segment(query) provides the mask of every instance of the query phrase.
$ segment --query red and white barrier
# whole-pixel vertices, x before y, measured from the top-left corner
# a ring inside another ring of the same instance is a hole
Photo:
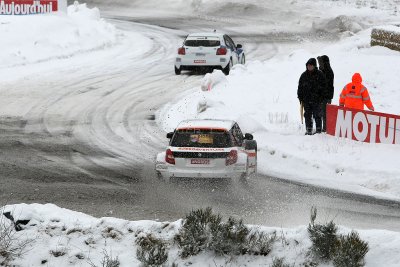
[[[339,137],[344,137],[363,142],[376,143],[396,144],[400,144],[400,116],[396,115],[360,110],[347,108],[334,105],[327,105],[327,134]]]

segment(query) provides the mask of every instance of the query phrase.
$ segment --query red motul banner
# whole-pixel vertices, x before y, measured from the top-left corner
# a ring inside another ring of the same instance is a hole
[[[327,134],[328,134],[338,137],[352,138],[351,139],[363,142],[376,143],[396,144],[400,144],[400,116],[382,113],[361,110],[353,109],[331,105],[327,105]]]
[[[38,14],[49,13],[58,11],[58,0],[0,0],[0,15],[23,15]]]

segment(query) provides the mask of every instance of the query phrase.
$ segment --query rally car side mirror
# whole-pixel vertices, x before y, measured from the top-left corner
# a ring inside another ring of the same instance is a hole
[[[243,46],[241,44],[237,44],[236,48],[239,49],[241,49]]]
[[[246,133],[244,137],[245,140],[253,140],[253,135],[248,133]]]
[[[166,136],[169,140],[170,139],[173,137],[174,132],[170,132],[169,133],[168,132]]]

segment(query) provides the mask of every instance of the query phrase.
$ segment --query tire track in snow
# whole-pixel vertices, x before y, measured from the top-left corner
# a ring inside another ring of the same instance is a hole
[[[188,75],[175,77],[172,68],[176,45],[181,39],[182,32],[154,26],[122,21],[115,21],[120,28],[141,33],[154,41],[148,51],[139,56],[129,53],[135,46],[135,42],[123,43],[110,54],[97,53],[98,57],[78,62],[80,67],[74,67],[74,59],[69,59],[70,65],[59,69],[59,77],[42,76],[43,82],[22,81],[14,86],[18,89],[26,87],[33,96],[28,99],[35,102],[27,113],[9,125],[10,139],[22,143],[16,148],[4,146],[11,155],[4,155],[2,161],[9,165],[17,165],[18,170],[9,170],[9,174],[1,185],[13,192],[13,200],[31,202],[51,202],[65,207],[79,210],[99,216],[110,215],[109,210],[113,211],[112,215],[132,219],[151,219],[172,220],[180,217],[193,208],[211,206],[223,214],[245,217],[249,223],[290,226],[306,223],[310,204],[316,204],[323,209],[321,214],[338,216],[340,220],[349,224],[365,226],[375,225],[395,229],[400,216],[395,203],[378,203],[372,199],[362,199],[304,185],[299,185],[266,177],[251,181],[246,186],[223,181],[183,181],[176,183],[166,184],[154,178],[153,161],[155,153],[163,149],[167,142],[165,135],[149,117],[154,115],[155,110],[177,95],[199,84],[201,77]],[[248,58],[266,59],[279,52],[280,44],[256,42],[249,42]],[[12,177],[18,177],[18,183],[12,181]],[[199,30],[203,25],[193,25]],[[38,188],[37,192],[32,192],[32,188]],[[7,196],[0,194],[2,200]],[[26,185],[22,189],[19,183]],[[23,170],[23,163],[28,166]]]

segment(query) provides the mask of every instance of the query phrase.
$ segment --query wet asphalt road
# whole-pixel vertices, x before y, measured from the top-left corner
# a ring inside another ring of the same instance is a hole
[[[400,230],[400,203],[300,184],[261,175],[245,184],[223,180],[183,180],[166,183],[156,178],[153,164],[155,154],[166,146],[165,134],[153,120],[157,109],[180,94],[198,85],[202,76],[191,73],[175,77],[172,70],[173,56],[185,30],[207,28],[209,23],[197,19],[177,30],[176,22],[168,19],[147,20],[115,16],[110,20],[123,30],[140,32],[153,41],[152,50],[142,55],[130,55],[126,49],[106,56],[77,63],[74,59],[59,70],[60,75],[45,75],[39,79],[18,80],[6,86],[15,93],[2,96],[14,103],[27,96],[23,88],[30,88],[31,92],[42,92],[34,96],[28,112],[20,116],[12,114],[0,116],[0,204],[27,203],[50,203],[96,216],[112,216],[135,220],[147,219],[164,220],[176,220],[192,209],[210,206],[224,215],[244,218],[245,223],[287,227],[308,223],[310,206],[317,206],[320,220],[334,220],[349,227]],[[289,46],[297,46],[298,36],[290,36],[267,42],[260,36],[237,32],[233,34],[239,42],[245,43],[249,52],[247,58],[266,59],[278,53],[283,41]],[[330,40],[333,36],[325,36]]]

